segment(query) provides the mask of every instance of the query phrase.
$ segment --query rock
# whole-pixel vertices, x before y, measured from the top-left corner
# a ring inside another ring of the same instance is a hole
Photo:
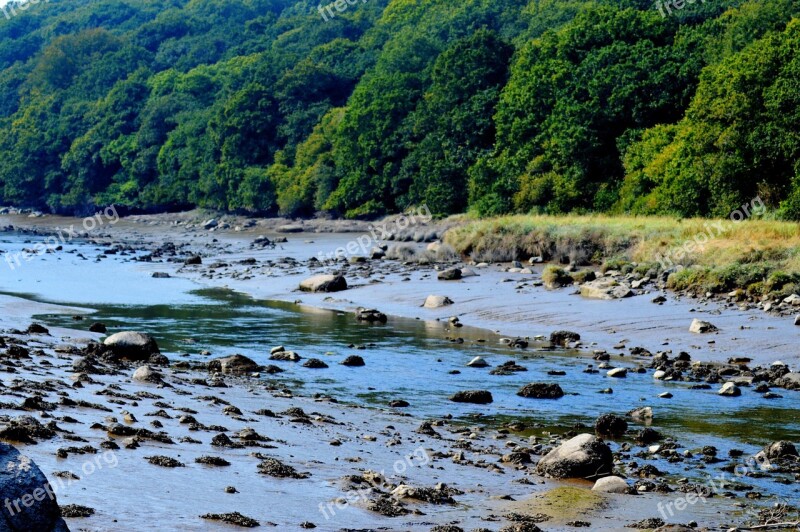
[[[557,478],[591,478],[610,474],[613,467],[613,459],[611,449],[592,434],[581,434],[569,440],[542,457],[536,468],[538,473]]]
[[[393,408],[404,408],[410,406],[410,404],[408,401],[400,399],[401,400],[394,400],[389,403],[389,406]]]
[[[105,338],[104,345],[110,347],[114,355],[132,360],[147,360],[150,355],[160,352],[156,341],[150,336],[143,333],[131,331],[124,331]]]
[[[715,332],[719,330],[719,329],[709,322],[697,319],[694,319],[690,325],[689,332],[700,334]]]
[[[202,258],[199,256],[192,256],[184,261],[184,265],[201,265],[202,263]]]
[[[368,309],[360,307],[355,311],[355,316],[358,321],[364,321],[372,323],[374,322],[385,323],[387,322],[387,316],[375,309]]]
[[[549,339],[552,346],[565,347],[570,343],[579,341],[581,338],[579,334],[571,331],[562,330],[558,331],[552,332]]]
[[[667,374],[667,372],[662,370],[658,370],[654,372],[653,377],[654,379],[658,380],[662,380],[666,378]]]
[[[794,324],[796,326],[800,326],[800,315],[798,315],[795,317]]]
[[[341,362],[342,365],[350,367],[361,367],[366,365],[363,358],[357,355],[349,355],[345,360]]]
[[[436,295],[429,295],[424,302],[423,307],[431,309],[438,308],[454,304],[452,300],[446,296]]]
[[[477,356],[470,360],[467,364],[468,367],[479,368],[484,368],[489,367],[489,365],[482,357],[478,356]]]
[[[154,272],[151,277],[153,278],[160,279],[164,279],[171,278],[170,274],[166,272]]]
[[[301,282],[299,287],[301,291],[314,292],[336,292],[346,290],[348,287],[345,278],[339,274],[323,274],[319,275],[313,276]]]
[[[488,404],[493,402],[493,398],[491,392],[483,390],[468,390],[466,391],[460,391],[451,396],[450,400],[454,402],[480,404]]]
[[[531,383],[524,386],[517,392],[517,395],[522,397],[540,399],[557,399],[563,397],[564,393],[562,389],[558,384],[538,382],[536,383]]]
[[[217,220],[213,218],[202,224],[202,227],[207,230],[214,228],[216,228],[219,224],[218,220]]]
[[[163,378],[160,372],[159,372],[148,365],[145,365],[138,368],[133,374],[132,378],[134,381],[155,383],[158,384],[163,382]]]
[[[462,273],[460,269],[456,268],[451,268],[438,273],[437,278],[441,281],[445,281],[458,280],[462,278]]]
[[[626,481],[620,477],[616,476],[608,476],[597,480],[591,490],[603,493],[625,494],[630,492],[631,490]]]
[[[270,356],[270,360],[283,361],[293,362],[297,362],[303,358],[300,355],[292,351],[278,351]]]
[[[614,378],[623,378],[627,377],[627,369],[625,368],[615,368],[613,369],[612,369],[607,372],[607,376]]]
[[[610,300],[631,297],[633,293],[630,288],[617,282],[611,278],[604,277],[584,284],[580,287],[580,292],[583,297],[594,299],[599,299]]]
[[[24,331],[28,334],[40,334],[49,335],[49,330],[43,326],[39,324],[33,323]]]
[[[792,372],[793,373],[788,373],[781,378],[776,381],[776,384],[790,390],[795,390],[800,391],[800,373]]]
[[[107,332],[107,328],[104,324],[99,322],[94,322],[96,323],[91,324],[88,331],[98,333],[103,333],[103,334]]]
[[[21,454],[14,446],[0,442],[0,501],[3,501],[4,508],[0,515],[0,530],[11,531],[68,532],[69,529],[61,517],[56,495],[39,467],[27,457]]]
[[[303,367],[314,369],[324,369],[329,367],[325,362],[316,358],[309,358],[303,365]]]
[[[792,294],[784,299],[783,298],[783,303],[789,304],[795,306],[800,305],[800,295],[796,294]]]
[[[737,397],[741,395],[741,390],[735,383],[731,382],[726,382],[721,388],[718,392],[718,395],[732,397]]]
[[[628,423],[621,417],[611,414],[606,414],[599,416],[595,423],[595,430],[597,434],[602,436],[617,437],[624,435],[628,428]]]
[[[791,442],[785,441],[777,441],[766,446],[763,450],[756,454],[756,461],[760,463],[764,461],[763,457],[770,461],[793,457],[798,457],[798,452],[796,447]]]
[[[283,225],[277,227],[276,231],[280,233],[299,233],[304,232],[304,227],[300,225],[294,224],[289,224]]]
[[[259,371],[260,367],[258,364],[248,357],[239,354],[235,354],[230,356],[215,359],[208,362],[208,370],[225,373],[243,373]]]

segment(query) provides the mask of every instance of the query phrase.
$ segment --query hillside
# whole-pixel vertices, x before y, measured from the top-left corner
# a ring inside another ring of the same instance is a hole
[[[78,214],[112,202],[139,212],[195,207],[303,217],[322,212],[348,217],[374,216],[425,203],[437,215],[471,211],[478,214],[595,212],[721,217],[757,195],[783,218],[800,220],[800,19],[800,0],[709,1],[657,9],[652,0],[365,0],[335,5],[279,0],[53,0],[8,4],[0,16],[0,202]]]

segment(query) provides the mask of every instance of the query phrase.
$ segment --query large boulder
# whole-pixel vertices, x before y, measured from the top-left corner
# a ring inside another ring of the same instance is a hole
[[[236,354],[226,357],[219,358],[209,361],[208,366],[209,371],[214,371],[226,373],[241,373],[254,372],[259,370],[260,366],[250,358],[239,354]]]
[[[110,348],[115,356],[132,360],[147,360],[152,354],[160,352],[156,341],[150,336],[143,333],[131,331],[123,331],[110,336],[104,340],[104,345]]]
[[[0,531],[69,532],[68,527],[60,516],[60,512],[55,492],[38,466],[11,445],[0,442],[0,509]]]
[[[630,297],[634,294],[629,287],[622,284],[611,278],[602,278],[583,284],[580,288],[580,292],[583,297],[594,299],[610,300]]]
[[[348,287],[344,276],[337,274],[323,274],[314,276],[313,276],[301,282],[299,286],[301,291],[314,292],[336,292],[346,290]]]
[[[571,439],[552,450],[540,460],[537,466],[537,473],[546,475],[556,478],[592,478],[605,476],[611,473],[613,466],[613,457],[610,448],[604,443],[591,434],[581,434]]]
[[[454,304],[452,300],[446,296],[436,295],[429,295],[426,299],[423,305],[426,308],[432,309],[446,306]]]

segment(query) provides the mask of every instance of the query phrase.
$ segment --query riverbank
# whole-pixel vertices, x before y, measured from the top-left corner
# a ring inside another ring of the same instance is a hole
[[[506,335],[533,338],[539,334],[546,338],[555,329],[569,329],[580,333],[583,348],[607,351],[611,365],[626,368],[631,374],[630,381],[639,384],[634,375],[641,369],[648,384],[647,395],[661,394],[660,383],[648,375],[655,352],[672,349],[666,356],[675,361],[680,346],[686,345],[692,360],[725,360],[732,355],[744,356],[745,345],[759,346],[752,354],[758,357],[750,366],[770,363],[779,357],[797,371],[793,336],[783,337],[784,321],[754,309],[741,309],[710,300],[704,301],[671,297],[663,304],[652,304],[653,296],[662,292],[652,284],[633,288],[638,295],[620,300],[594,300],[575,295],[575,288],[549,290],[541,286],[543,265],[535,265],[527,271],[513,264],[468,265],[456,258],[438,252],[412,237],[408,243],[397,246],[407,260],[341,260],[321,263],[310,259],[356,242],[360,234],[352,233],[281,232],[256,226],[248,228],[208,229],[203,221],[175,224],[165,217],[124,220],[105,230],[106,236],[95,235],[95,246],[80,251],[93,263],[108,262],[109,257],[135,266],[140,273],[143,284],[162,283],[165,298],[170,293],[169,284],[184,282],[174,277],[182,277],[210,287],[226,287],[258,298],[299,302],[306,308],[327,308],[350,312],[359,306],[376,307],[389,315],[390,322],[399,315],[435,324],[455,340],[469,326],[495,329]],[[483,472],[475,478],[461,470],[437,477],[419,476],[408,479],[428,488],[441,480],[467,493],[463,486],[481,484],[485,490],[471,495],[453,497],[461,504],[473,509],[468,518],[460,508],[450,513],[440,506],[418,508],[428,516],[418,519],[381,521],[363,508],[358,518],[365,527],[383,523],[394,529],[427,530],[435,523],[457,522],[462,526],[486,526],[485,518],[511,509],[502,502],[507,496],[521,501],[535,495],[530,505],[513,505],[514,511],[523,506],[532,517],[549,505],[562,508],[571,504],[549,502],[545,493],[558,484],[546,483],[532,472],[532,466],[514,460],[503,462],[501,456],[517,448],[536,461],[547,445],[560,442],[561,438],[552,439],[542,430],[517,432],[506,427],[488,430],[452,422],[444,415],[434,417],[433,431],[441,433],[440,427],[452,427],[454,447],[461,448],[460,440],[466,437],[481,449],[495,449],[476,460]],[[630,454],[634,430],[629,436],[612,446],[618,461],[618,467],[642,488],[643,497],[620,496],[601,503],[594,499],[577,515],[564,519],[560,510],[540,527],[546,530],[571,530],[566,521],[589,519],[598,530],[624,530],[623,525],[646,518],[659,517],[658,502],[670,502],[668,496],[652,494],[653,487],[642,480],[637,462],[646,458]],[[374,408],[351,410],[329,413],[338,421],[352,422],[355,430],[381,434],[388,424],[407,435],[420,429],[421,419],[387,411],[388,418],[376,417]],[[337,480],[349,474],[360,474],[364,468],[362,461],[354,461],[344,471],[327,459],[330,454],[327,438],[311,443],[307,441],[310,434],[304,434],[296,444],[307,447],[311,457],[324,457],[325,467],[336,467],[324,477],[336,488],[324,493],[321,502],[329,502],[347,492]],[[670,515],[668,521],[688,523],[692,518],[702,524],[731,523],[731,519],[718,517],[736,515],[727,504],[743,504],[743,498],[721,499],[691,508],[689,513]],[[334,293],[307,293],[297,291],[298,283],[310,275],[335,271],[343,272],[350,288]],[[226,380],[223,398],[244,412],[240,405],[253,399],[252,413],[259,409],[265,397],[250,398],[254,384]],[[747,382],[748,367],[725,364],[725,379],[737,379],[752,412],[758,412],[761,392]],[[177,371],[178,383],[206,378],[201,365],[190,366],[179,366],[164,370],[168,383]],[[578,374],[586,364],[603,366],[603,354],[585,351],[573,364],[561,368]],[[693,317],[710,318],[721,329],[710,334],[691,334],[687,328]],[[685,387],[668,387],[676,405],[684,401],[697,401],[704,392]],[[421,303],[430,294],[445,294],[455,302],[451,305],[436,309],[420,308]],[[308,515],[309,500],[293,492],[282,492],[276,495],[303,502],[292,515]],[[167,509],[183,519],[198,519],[185,507],[174,507],[162,500],[159,516]],[[449,267],[459,267],[464,275],[458,281],[440,281],[437,274]],[[547,355],[537,349],[519,351],[519,361],[527,365]],[[592,396],[614,398],[617,404],[624,396],[624,381],[616,381],[617,396],[589,394],[582,395],[587,403],[596,403]],[[318,518],[309,520],[323,530],[338,530],[346,526],[358,525],[358,521],[332,524]],[[433,437],[424,444],[445,457],[451,457],[455,449],[436,447],[438,438]],[[258,425],[256,431],[275,439],[275,433],[287,428]],[[297,449],[276,452],[282,461],[293,465]],[[129,370],[112,383],[131,391]],[[210,417],[201,422],[224,426],[222,414],[209,412]],[[215,511],[241,510],[257,507],[238,501],[232,508],[213,507]],[[158,484],[166,473],[152,464],[154,472],[148,481]],[[59,251],[52,256],[40,257],[52,269],[62,256]],[[302,471],[321,466],[310,458],[307,462],[300,461],[297,470]],[[694,471],[705,462],[687,457],[686,471]],[[533,370],[526,380],[558,379]],[[608,386],[615,379],[606,377],[602,372],[593,386]],[[486,349],[484,354],[493,366],[499,365],[501,359]],[[289,404],[282,403],[268,406],[274,413],[289,408]],[[424,234],[438,231],[436,227],[423,226],[413,229]],[[665,456],[645,455],[661,468]],[[301,398],[291,394],[297,401],[326,402],[325,398]],[[467,327],[460,328],[448,322],[453,314]],[[299,520],[279,523],[289,529],[299,528]],[[387,457],[386,463],[404,459],[403,452]],[[169,396],[178,409],[187,408],[178,397]],[[507,463],[505,475],[493,467],[494,463]],[[570,434],[570,426],[565,425],[555,428],[559,434]],[[29,270],[23,268],[9,273],[24,278]],[[731,400],[717,397],[714,391],[701,397],[722,401]],[[519,483],[509,482],[511,469],[517,476]],[[23,284],[35,290],[36,286],[29,277]],[[486,386],[498,389],[501,383],[487,381]],[[362,435],[354,432],[348,436],[359,442]],[[647,348],[653,353],[646,354],[630,348]],[[38,229],[44,230],[49,226],[37,219]],[[605,409],[625,413],[610,405],[601,405]],[[769,487],[758,491],[769,499]],[[122,406],[112,403],[108,406],[118,412]],[[150,411],[136,411],[138,419]],[[303,484],[302,489],[308,493],[311,484]],[[583,493],[590,485],[579,483]],[[227,427],[231,436],[239,429]],[[283,390],[271,390],[280,398]],[[303,339],[298,337],[297,341],[303,350]],[[447,384],[457,388],[459,380]],[[260,482],[254,491],[265,489]],[[777,401],[793,401],[792,396]],[[194,522],[189,526],[208,526]],[[153,279],[152,274],[160,274],[160,279]],[[364,416],[353,415],[354,411],[362,412]],[[468,343],[473,337],[464,333]],[[270,517],[257,515],[259,521]],[[470,277],[470,269],[479,275]],[[791,430],[785,435],[793,440]],[[756,452],[750,445],[746,452]],[[533,454],[523,449],[534,448]],[[527,440],[532,435],[539,439]],[[487,334],[485,338],[498,339]]]

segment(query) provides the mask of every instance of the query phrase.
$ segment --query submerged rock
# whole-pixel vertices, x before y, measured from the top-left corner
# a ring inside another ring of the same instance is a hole
[[[525,398],[548,399],[557,399],[563,397],[564,393],[560,386],[555,383],[545,383],[539,382],[537,383],[531,383],[524,386],[517,392],[517,395]]]
[[[491,392],[484,390],[468,390],[466,391],[460,391],[451,396],[450,400],[454,402],[481,404],[488,404],[493,402],[493,398]]]

